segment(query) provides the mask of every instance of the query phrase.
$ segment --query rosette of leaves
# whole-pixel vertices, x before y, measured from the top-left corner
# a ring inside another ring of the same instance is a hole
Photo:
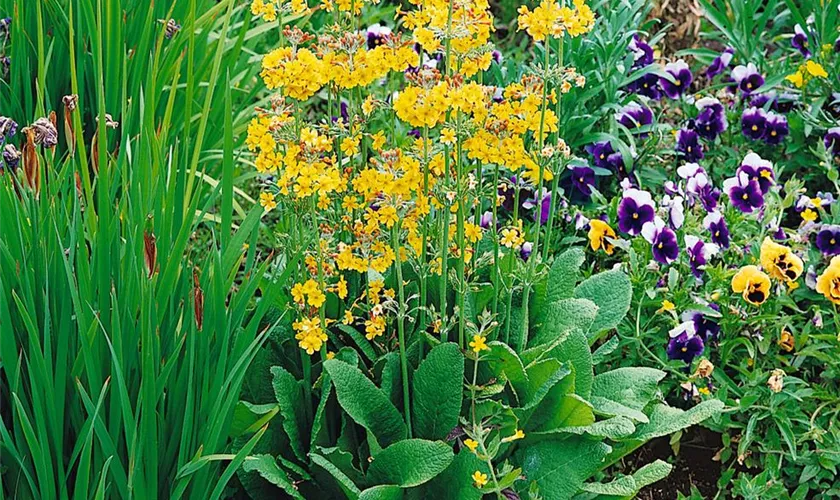
[[[268,423],[268,431],[239,471],[239,480],[252,498],[277,498],[281,492],[291,498],[387,499],[408,497],[423,498],[426,492],[440,487],[456,492],[473,490],[469,477],[477,459],[469,453],[454,454],[452,443],[445,441],[451,430],[457,426],[463,399],[464,357],[456,343],[441,343],[430,351],[411,376],[412,433],[409,437],[409,424],[398,408],[402,408],[402,390],[399,361],[396,355],[388,354],[379,357],[370,369],[364,366],[355,350],[345,346],[333,359],[324,362],[320,378],[314,384],[321,394],[317,405],[309,414],[302,381],[280,366],[271,367],[276,404],[257,405],[241,402],[235,419],[240,442],[245,443],[249,434]]]
[[[724,405],[718,400],[706,401],[686,411],[667,406],[657,386],[667,373],[652,368],[628,367],[595,373],[595,363],[605,350],[614,349],[617,343],[608,341],[593,353],[590,346],[603,333],[616,327],[628,310],[632,291],[628,277],[618,270],[602,272],[579,282],[584,253],[575,247],[555,259],[544,283],[538,285],[527,347],[521,353],[500,341],[489,342],[490,353],[482,355],[476,386],[475,418],[462,424],[468,428],[478,422],[483,429],[489,429],[486,455],[503,474],[497,487],[491,483],[484,487],[484,492],[550,500],[568,499],[584,491],[589,497],[610,498],[632,497],[643,487],[667,476],[671,466],[658,460],[627,476],[620,475],[607,483],[594,482],[593,478],[600,472],[651,439],[671,434],[718,414]],[[503,437],[513,435],[517,429],[524,431],[525,438],[505,443]]]

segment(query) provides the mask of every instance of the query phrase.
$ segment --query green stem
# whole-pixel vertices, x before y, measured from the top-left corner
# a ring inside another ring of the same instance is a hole
[[[398,286],[399,309],[397,315],[398,338],[402,380],[404,416],[407,424],[408,438],[412,438],[412,422],[409,399],[408,376],[408,362],[406,353],[405,338],[405,320],[407,307],[406,307],[402,269],[400,242],[399,238],[400,234],[399,223],[395,223],[392,232],[392,244],[396,255],[396,259],[394,264],[396,271]]]
[[[418,363],[423,360],[425,343],[427,293],[427,277],[428,269],[427,254],[429,223],[430,209],[431,206],[429,188],[429,167],[428,156],[429,130],[428,126],[424,126],[423,135],[423,191],[429,212],[424,215],[421,228],[422,243],[420,263],[420,294],[418,330],[420,336],[418,350]]]

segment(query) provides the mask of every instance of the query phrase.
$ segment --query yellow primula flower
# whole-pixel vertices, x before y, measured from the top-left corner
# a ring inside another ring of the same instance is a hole
[[[475,353],[479,353],[484,350],[490,350],[489,346],[487,346],[486,341],[486,337],[477,334],[473,336],[473,340],[469,344],[472,349]]]
[[[481,471],[475,471],[472,476],[471,476],[473,480],[476,487],[480,488],[486,485],[488,481],[488,475],[480,472]]]

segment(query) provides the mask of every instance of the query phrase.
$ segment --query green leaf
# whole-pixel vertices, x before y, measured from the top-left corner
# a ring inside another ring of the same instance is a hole
[[[665,377],[666,373],[660,370],[642,367],[625,367],[600,374],[594,378],[592,389],[592,396],[605,398],[635,410],[642,411],[657,394],[659,382]]]
[[[453,460],[454,456],[451,447],[442,442],[417,439],[408,439],[392,444],[374,456],[367,474],[368,480],[375,484],[382,484],[397,485],[403,487],[411,487],[420,485],[432,479],[446,469]]]
[[[246,458],[242,466],[243,471],[248,472],[256,471],[261,477],[270,483],[283,489],[287,494],[296,499],[304,500],[304,498],[293,485],[286,474],[277,464],[276,460],[273,456],[265,454],[251,456]]]
[[[578,329],[585,334],[589,332],[598,314],[598,307],[592,301],[585,299],[564,299],[546,304],[544,314],[545,322],[537,329],[533,339],[529,342],[530,346],[554,345],[561,343],[571,330]]]
[[[522,399],[526,393],[527,376],[522,362],[516,352],[509,346],[501,342],[489,342],[490,353],[485,355],[486,362],[492,371],[498,376],[503,375],[510,383],[515,393]]]
[[[552,350],[550,354],[563,363],[569,363],[573,366],[575,377],[575,393],[588,400],[591,394],[594,375],[591,350],[585,333],[577,329],[572,329],[565,341]]]
[[[359,496],[359,500],[401,500],[403,497],[403,489],[397,486],[391,485],[379,485],[367,489],[361,492]]]
[[[637,485],[638,489],[641,489],[648,485],[653,484],[668,476],[673,468],[673,466],[661,460],[657,460],[640,468],[632,475]]]
[[[487,474],[486,464],[480,460],[473,453],[463,450],[456,455],[454,459],[446,469],[430,481],[411,491],[417,493],[415,497],[421,499],[441,499],[478,500],[482,499],[482,494],[473,484],[471,476],[477,469]]]
[[[556,431],[563,427],[578,426],[586,426],[595,422],[595,418],[591,405],[576,394],[558,394],[553,390],[534,413],[525,426],[526,435],[530,433],[547,433]]]
[[[300,461],[306,461],[303,436],[307,433],[306,424],[306,418],[304,412],[304,404],[309,404],[304,401],[303,388],[293,375],[280,366],[271,367],[273,379],[272,383],[277,401],[280,408],[280,413],[283,417],[282,426],[290,440],[290,444],[295,455]]]
[[[575,436],[563,439],[548,439],[521,445],[517,455],[525,476],[539,485],[539,492],[545,500],[567,500],[572,498],[581,488],[586,480],[599,470],[606,456],[610,451],[610,447],[601,442],[582,437]]]
[[[622,475],[607,483],[587,483],[583,485],[582,490],[593,494],[608,497],[631,497],[635,495],[639,489],[633,477],[631,476]]]
[[[571,371],[569,367],[561,363],[556,359],[550,358],[539,362],[529,367],[526,371],[528,378],[526,394],[524,398],[523,410],[528,410],[538,405],[549,392],[558,382],[571,373]]]
[[[589,299],[598,306],[598,314],[589,331],[590,337],[602,331],[615,328],[624,317],[629,309],[632,296],[632,286],[626,274],[619,270],[611,270],[594,275],[584,281],[576,288],[574,293],[575,297]]]
[[[585,260],[585,254],[582,248],[578,247],[574,247],[567,250],[555,258],[549,271],[546,284],[545,297],[545,302],[550,304],[559,300],[569,298],[573,295],[575,286],[580,276],[580,268]]]
[[[340,404],[351,418],[370,432],[376,439],[380,446],[385,447],[406,437],[406,426],[401,415],[384,393],[373,384],[360,370],[337,359],[324,361],[324,367],[331,377]]]
[[[278,413],[279,408],[277,404],[265,404],[257,405],[244,401],[240,401],[235,405],[230,433],[231,437],[236,437],[249,432],[255,432]]]
[[[582,248],[574,247],[567,250],[555,258],[545,280],[537,284],[532,305],[532,316],[536,323],[542,323],[546,317],[546,306],[560,300],[572,297],[575,285],[580,277],[580,268],[585,259],[585,254]]]
[[[351,499],[358,498],[360,491],[350,478],[335,465],[326,458],[318,453],[313,452],[309,454],[313,463],[327,472],[334,478],[344,493]]]
[[[721,412],[724,406],[723,402],[716,400],[707,400],[686,411],[661,404],[656,405],[649,416],[650,422],[639,426],[631,438],[636,440],[646,441],[654,438],[671,434],[677,431],[697,424]]]
[[[626,437],[632,434],[635,430],[635,426],[631,420],[622,416],[615,417],[582,426],[563,427],[558,431],[580,435],[585,434],[596,437],[608,438],[615,441]]]
[[[413,404],[414,430],[417,437],[428,439],[443,439],[458,424],[463,394],[464,358],[457,344],[445,342],[432,349],[416,371],[413,381]]]

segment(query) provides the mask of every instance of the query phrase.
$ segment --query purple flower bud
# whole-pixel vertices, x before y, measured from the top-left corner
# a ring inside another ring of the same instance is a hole
[[[480,227],[484,229],[489,229],[493,223],[493,214],[489,211],[485,211],[482,215],[480,219]]]
[[[533,248],[533,244],[530,242],[525,242],[520,249],[520,255],[523,260],[527,262],[532,253]]]

